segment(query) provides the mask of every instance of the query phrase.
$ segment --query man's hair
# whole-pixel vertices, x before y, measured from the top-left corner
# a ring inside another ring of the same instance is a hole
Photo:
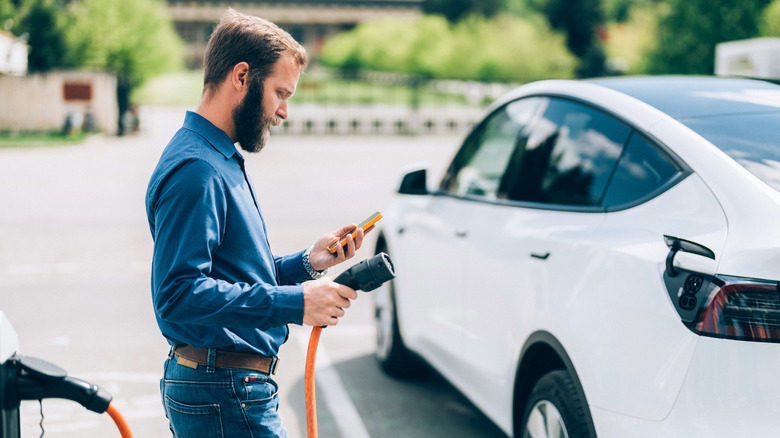
[[[288,33],[269,21],[261,18],[240,13],[229,7],[213,32],[207,45],[204,60],[204,92],[209,89],[216,89],[237,63],[246,62],[250,65],[250,79],[264,81],[279,58],[285,54],[292,55],[302,72],[307,67],[309,60],[306,50]]]

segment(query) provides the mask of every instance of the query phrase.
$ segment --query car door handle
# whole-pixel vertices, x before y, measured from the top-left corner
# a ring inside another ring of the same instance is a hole
[[[547,252],[543,254],[536,253],[532,253],[530,254],[532,258],[534,258],[542,260],[547,260],[551,254],[550,252]]]

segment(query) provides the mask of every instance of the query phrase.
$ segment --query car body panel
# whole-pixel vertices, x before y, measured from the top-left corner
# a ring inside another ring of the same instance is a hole
[[[774,224],[780,215],[780,193],[682,122],[659,110],[661,97],[654,106],[616,90],[628,90],[635,94],[680,93],[677,116],[703,117],[721,113],[707,100],[725,94],[736,103],[730,111],[752,111],[757,105],[780,106],[780,88],[773,88],[768,98],[755,92],[750,81],[738,83],[743,93],[728,94],[729,84],[714,81],[715,94],[707,95],[708,80],[670,78],[670,89],[663,89],[664,80],[641,79],[622,81],[544,81],[520,87],[491,105],[487,114],[516,99],[531,96],[551,96],[584,103],[617,118],[665,151],[683,169],[677,178],[640,203],[605,210],[560,208],[499,199],[482,200],[433,192],[426,196],[403,196],[384,224],[387,246],[398,267],[397,295],[401,333],[408,347],[428,361],[507,433],[512,435],[517,370],[530,337],[545,332],[566,355],[565,364],[581,386],[599,436],[693,436],[707,430],[714,436],[734,436],[739,426],[717,427],[728,419],[761,435],[780,426],[780,416],[765,416],[774,392],[761,385],[780,390],[780,379],[769,371],[780,355],[778,344],[732,341],[698,336],[683,324],[663,280],[670,251],[664,235],[689,240],[712,251],[714,259],[681,251],[674,256],[672,266],[709,275],[721,274],[773,280],[780,279],[780,228]],[[703,428],[685,421],[686,415],[713,424]],[[711,407],[719,419],[698,410],[698,406]],[[687,88],[698,94],[685,101]],[[756,364],[768,364],[755,374]],[[739,394],[741,382],[746,394]]]
[[[620,437],[653,438],[657,437],[684,438],[695,436],[720,437],[744,436],[749,437],[775,437],[780,424],[776,399],[778,393],[767,388],[780,388],[780,375],[773,366],[780,361],[780,351],[776,344],[735,341],[701,337],[697,343],[687,374],[671,413],[660,422],[623,414],[591,405],[591,411],[596,428],[602,437]]]

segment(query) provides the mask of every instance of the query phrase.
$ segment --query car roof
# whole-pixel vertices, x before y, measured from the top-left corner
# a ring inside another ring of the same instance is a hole
[[[780,110],[780,85],[766,81],[731,77],[685,76],[648,76],[646,77],[623,77],[592,79],[585,81],[604,87],[612,89],[640,100],[677,119],[686,118],[696,118],[727,114],[749,113]]]

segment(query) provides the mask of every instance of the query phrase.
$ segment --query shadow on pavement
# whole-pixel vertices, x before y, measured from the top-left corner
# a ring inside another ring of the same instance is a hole
[[[335,367],[350,397],[372,438],[419,437],[454,437],[507,438],[505,434],[451,385],[435,372],[430,370],[421,371],[420,376],[407,380],[391,378],[382,372],[373,356],[367,355],[336,363]],[[339,437],[340,433],[333,418],[335,408],[326,405],[322,395],[317,393],[318,433],[323,437]],[[298,380],[290,392],[292,399],[288,401],[294,406],[304,407],[304,395],[303,380]],[[300,415],[300,431],[306,431],[305,416]]]

